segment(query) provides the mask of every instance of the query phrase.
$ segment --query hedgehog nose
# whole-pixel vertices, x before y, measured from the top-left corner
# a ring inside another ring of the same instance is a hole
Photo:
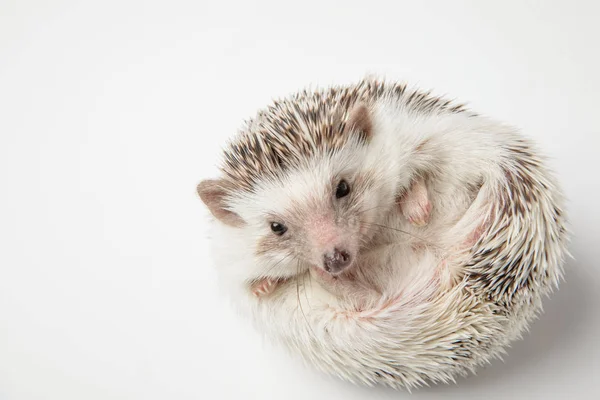
[[[344,269],[351,263],[351,255],[346,251],[335,248],[332,252],[325,253],[323,257],[324,265],[324,269],[328,272],[333,274],[341,272]]]

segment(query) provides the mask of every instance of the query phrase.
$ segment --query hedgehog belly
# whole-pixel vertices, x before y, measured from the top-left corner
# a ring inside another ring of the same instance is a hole
[[[389,292],[366,307],[356,308],[355,303],[324,296],[321,289],[303,279],[289,284],[280,295],[278,307],[264,304],[257,308],[258,324],[271,337],[277,339],[294,352],[321,370],[356,383],[368,384],[383,383],[393,387],[414,387],[429,381],[448,381],[458,374],[463,374],[500,351],[508,318],[499,312],[499,308],[486,302],[468,290],[467,283],[463,282],[448,289],[438,261],[432,256],[426,258],[432,263],[427,273],[416,274],[410,282],[396,285],[405,289],[395,293]]]

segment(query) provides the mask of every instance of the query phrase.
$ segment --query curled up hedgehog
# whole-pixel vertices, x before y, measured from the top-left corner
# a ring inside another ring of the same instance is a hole
[[[211,227],[213,255],[221,280],[243,313],[251,316],[260,330],[321,370],[355,383],[411,388],[430,383],[451,381],[500,355],[508,344],[519,337],[541,310],[541,300],[557,286],[562,276],[568,238],[561,191],[532,144],[514,129],[474,113],[450,101],[394,83],[367,78],[357,84],[314,91],[304,91],[273,103],[252,119],[226,148],[219,179],[201,181],[197,191],[215,219]]]

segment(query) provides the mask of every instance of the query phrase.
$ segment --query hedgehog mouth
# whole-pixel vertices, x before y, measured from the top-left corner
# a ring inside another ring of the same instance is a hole
[[[325,279],[336,279],[336,277],[342,273],[342,272],[335,274],[333,274],[324,270],[325,269],[317,265],[311,265],[310,270],[315,273],[317,277]]]

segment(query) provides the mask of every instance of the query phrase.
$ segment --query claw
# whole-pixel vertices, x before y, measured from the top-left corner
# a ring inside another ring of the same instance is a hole
[[[278,281],[273,279],[265,278],[255,283],[252,287],[252,292],[256,297],[260,297],[268,295],[272,293],[275,289],[277,287]]]

